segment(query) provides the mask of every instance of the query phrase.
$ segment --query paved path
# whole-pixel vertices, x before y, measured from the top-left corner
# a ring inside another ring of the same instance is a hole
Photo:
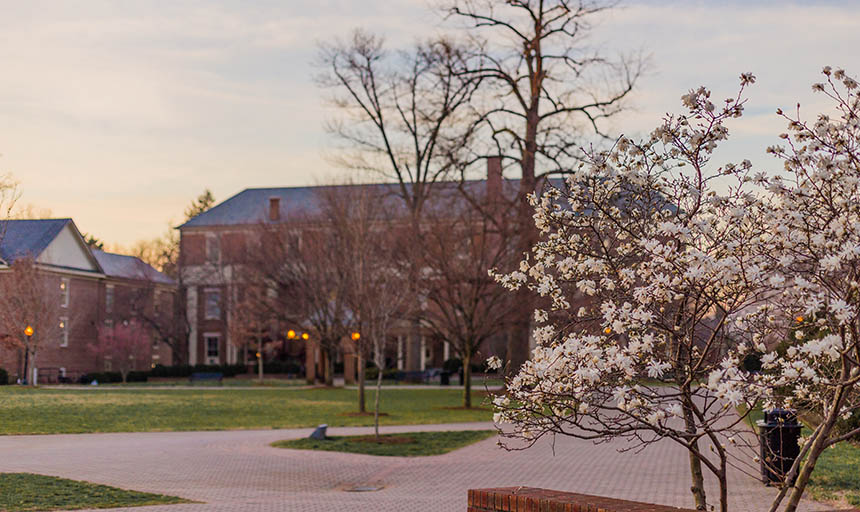
[[[688,464],[685,452],[669,443],[658,443],[641,454],[619,453],[616,445],[598,445],[566,438],[556,440],[554,448],[548,439],[525,451],[509,452],[498,449],[493,438],[445,455],[413,459],[279,449],[268,446],[275,440],[307,436],[312,429],[252,431],[135,433],[0,437],[0,472],[31,472],[91,481],[125,488],[180,496],[205,503],[135,508],[135,512],[270,511],[439,511],[464,512],[467,488],[523,485],[594,494],[679,506],[690,506]],[[732,512],[762,512],[774,492],[748,477],[736,474],[732,475]],[[492,428],[488,422],[446,425],[385,427],[383,431],[447,430]],[[331,435],[369,433],[368,427],[330,428]],[[384,485],[381,491],[357,493],[343,490],[361,484]],[[827,508],[806,506],[807,511]]]

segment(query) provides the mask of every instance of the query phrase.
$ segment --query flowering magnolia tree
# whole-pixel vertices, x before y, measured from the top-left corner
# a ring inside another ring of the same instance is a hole
[[[89,346],[91,352],[100,357],[105,361],[110,361],[111,368],[121,374],[123,383],[127,382],[128,373],[144,364],[149,362],[151,340],[149,332],[137,320],[133,320],[112,326],[103,326],[99,328],[98,342]]]
[[[667,117],[648,139],[638,142],[622,137],[610,152],[592,152],[585,163],[568,178],[566,190],[553,190],[532,199],[540,239],[516,272],[496,277],[505,287],[515,290],[525,286],[548,300],[552,307],[535,312],[537,346],[532,357],[508,383],[507,394],[495,398],[495,422],[510,425],[501,435],[531,443],[549,433],[599,441],[622,438],[632,441],[628,449],[642,448],[661,439],[671,439],[689,451],[693,495],[697,509],[707,509],[703,472],[709,472],[719,481],[719,510],[727,510],[727,467],[738,454],[730,445],[751,434],[732,406],[754,406],[759,388],[725,385],[749,379],[739,368],[747,346],[730,330],[732,318],[767,298],[764,280],[767,262],[760,249],[764,228],[764,210],[750,188],[750,162],[714,167],[709,162],[716,147],[729,136],[725,121],[742,116],[744,88],[755,81],[751,74],[743,74],[739,94],[719,105],[711,101],[710,92],[702,87],[682,97],[687,114]]]
[[[537,347],[532,358],[509,383],[507,395],[496,397],[496,422],[512,424],[502,435],[532,441],[546,434],[561,434],[598,441],[626,437],[638,448],[660,439],[672,440],[688,448],[696,507],[706,509],[702,468],[715,475],[720,487],[720,510],[727,510],[727,467],[759,461],[744,457],[738,447],[753,446],[735,408],[746,410],[755,405],[793,407],[813,430],[769,510],[795,511],[823,449],[860,434],[860,283],[860,98],[856,79],[825,67],[826,82],[812,87],[835,103],[835,114],[820,114],[812,123],[777,111],[789,122],[789,133],[780,135],[787,145],[768,149],[784,162],[784,176],[751,175],[749,162],[713,169],[707,162],[719,142],[728,137],[724,121],[741,115],[743,103],[739,94],[718,108],[703,88],[683,96],[688,115],[667,118],[648,140],[637,144],[622,137],[610,153],[590,155],[589,162],[568,179],[568,189],[532,199],[541,238],[517,272],[496,277],[513,290],[524,286],[551,300],[552,309],[535,313]],[[760,357],[762,370],[751,375],[741,369],[743,358]],[[752,75],[741,75],[742,88],[754,81]]]
[[[768,231],[773,234],[766,252],[772,259],[770,284],[779,294],[773,304],[756,310],[744,318],[747,329],[763,339],[775,332],[785,339],[783,350],[767,352],[762,358],[763,371],[758,380],[770,391],[766,407],[785,406],[797,409],[814,430],[801,447],[803,455],[788,476],[787,481],[797,480],[792,487],[785,486],[771,509],[776,510],[784,496],[788,495],[787,511],[795,510],[821,453],[838,442],[860,435],[857,411],[860,406],[860,261],[860,93],[857,81],[844,72],[826,67],[823,71],[827,82],[813,85],[813,90],[825,94],[835,107],[831,114],[819,114],[813,122],[802,121],[799,111],[793,117],[778,111],[788,122],[788,133],[780,135],[786,146],[774,146],[768,150],[783,161],[786,176],[766,180],[772,200]],[[744,383],[734,382],[736,390]]]

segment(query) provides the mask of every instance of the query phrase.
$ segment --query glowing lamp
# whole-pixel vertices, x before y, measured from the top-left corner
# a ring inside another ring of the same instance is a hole
[[[290,329],[287,333],[287,334],[288,339],[292,339],[291,340],[296,338],[296,333],[294,330]]]
[[[608,335],[612,333],[612,329],[610,327],[606,327],[603,332]]]
[[[351,339],[354,341],[358,341],[359,340],[361,336],[359,332],[353,332],[351,335]]]
[[[29,325],[27,325],[24,330],[24,334],[29,337],[33,335],[34,333],[34,329]]]
[[[302,339],[306,341],[310,338],[309,337],[308,333],[302,333],[301,336]]]

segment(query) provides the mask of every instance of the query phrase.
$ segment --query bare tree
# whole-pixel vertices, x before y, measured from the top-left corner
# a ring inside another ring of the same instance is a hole
[[[357,332],[350,334],[357,359],[359,413],[366,413],[365,386],[365,366],[369,359],[378,370],[375,415],[378,421],[378,414],[381,379],[385,364],[388,335],[394,323],[407,316],[406,305],[412,289],[407,278],[410,271],[406,235],[410,233],[408,217],[404,216],[398,199],[386,194],[386,187],[368,186],[325,187],[320,193],[322,208],[321,222],[336,236],[348,258],[343,261],[346,271],[349,308],[353,315]]]
[[[478,353],[479,347],[490,338],[509,330],[516,303],[510,294],[489,275],[488,269],[509,267],[518,258],[511,241],[511,223],[491,219],[470,208],[456,197],[447,202],[434,202],[434,209],[439,211],[422,225],[420,254],[422,271],[421,292],[425,299],[425,306],[417,313],[423,327],[439,338],[450,343],[463,364],[464,386],[463,406],[468,408],[472,406],[471,385],[471,365]]]
[[[100,326],[98,330],[98,341],[88,347],[90,352],[99,357],[105,362],[110,361],[111,368],[121,373],[123,383],[127,382],[129,372],[140,367],[141,361],[145,362],[149,359],[151,348],[151,339],[147,329],[137,320],[133,319],[113,326]]]
[[[469,149],[473,155],[460,164],[462,169],[468,169],[470,164],[489,155],[501,155],[505,167],[515,168],[521,176],[518,198],[520,239],[517,243],[520,252],[525,252],[537,240],[526,197],[537,190],[541,178],[552,174],[567,173],[583,155],[581,149],[588,132],[605,138],[604,120],[621,112],[643,69],[643,59],[638,57],[611,58],[603,48],[589,48],[587,41],[595,18],[602,12],[615,6],[616,2],[611,0],[444,0],[441,5],[449,20],[463,23],[469,36],[470,52],[469,75],[480,83],[479,101],[474,101],[472,141],[488,141],[485,145],[475,144]],[[530,319],[526,313],[530,299],[524,292],[517,299],[523,306],[517,334],[508,350],[514,369],[527,358]]]
[[[456,42],[444,38],[417,44],[413,49],[392,54],[384,50],[383,38],[356,29],[349,41],[321,46],[319,62],[324,71],[318,78],[319,86],[332,91],[331,104],[339,109],[340,117],[327,124],[329,130],[346,145],[338,161],[349,168],[375,173],[398,184],[400,194],[413,217],[419,217],[435,183],[452,179],[450,152],[462,146],[463,135],[460,115],[477,87],[473,79],[465,75],[467,56]]]
[[[477,80],[466,72],[467,54],[458,43],[447,37],[416,44],[411,50],[390,53],[385,50],[382,37],[356,30],[349,41],[321,47],[319,63],[324,70],[318,80],[320,86],[332,92],[332,104],[339,109],[340,117],[330,123],[328,129],[345,145],[338,159],[346,167],[375,174],[396,183],[390,190],[402,199],[406,207],[413,234],[417,232],[425,205],[431,196],[436,184],[456,178],[456,168],[453,163],[463,159],[460,154],[470,136],[470,123],[464,123],[462,117],[477,87]],[[413,364],[417,359],[417,344],[414,339],[407,347],[407,364]],[[417,283],[417,269],[412,267],[410,283]]]
[[[347,262],[350,257],[344,250],[343,241],[328,227],[319,223],[318,219],[310,218],[298,223],[287,225],[260,225],[257,238],[259,251],[252,246],[247,261],[248,282],[260,284],[271,291],[270,301],[258,302],[256,306],[269,308],[275,319],[285,324],[296,326],[309,333],[322,350],[325,358],[325,384],[333,385],[334,359],[342,343],[355,328],[355,318],[349,303],[349,271]]]
[[[234,291],[231,304],[228,308],[230,336],[231,341],[243,354],[243,363],[247,354],[249,341],[253,340],[256,344],[257,367],[258,379],[261,384],[264,379],[264,340],[270,336],[270,331],[276,320],[271,299],[264,284],[259,282],[251,282],[244,280],[234,284]],[[249,272],[241,272],[247,276]]]
[[[23,368],[20,374],[32,385],[36,385],[37,356],[40,346],[51,340],[58,341],[64,330],[71,327],[61,321],[62,305],[60,279],[41,270],[32,258],[19,257],[6,269],[0,271],[0,297],[4,297],[0,304],[0,324],[7,340],[23,352],[24,359]]]

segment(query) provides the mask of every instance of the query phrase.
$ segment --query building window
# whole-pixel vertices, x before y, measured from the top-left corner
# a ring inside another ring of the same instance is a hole
[[[211,290],[205,292],[205,319],[220,319],[221,315],[221,308],[220,301],[221,295],[219,290]]]
[[[112,319],[105,319],[104,324],[104,326],[108,329],[112,329],[114,325],[114,323]]]
[[[65,308],[69,306],[69,294],[70,280],[67,278],[62,278],[59,285],[61,298],[61,306]]]
[[[105,304],[105,311],[108,315],[113,312],[114,296],[114,285],[106,285]]]
[[[213,263],[217,263],[220,259],[220,247],[219,240],[217,235],[207,235],[206,240],[206,258],[207,262]]]
[[[205,338],[206,344],[206,350],[207,358],[219,358],[219,346],[220,338],[215,336],[208,336]]]
[[[60,317],[59,323],[60,339],[60,347],[68,347],[68,341],[69,337],[68,332],[68,317]]]
[[[160,299],[160,290],[156,289],[153,292],[153,310],[155,315],[159,314],[161,310]]]

